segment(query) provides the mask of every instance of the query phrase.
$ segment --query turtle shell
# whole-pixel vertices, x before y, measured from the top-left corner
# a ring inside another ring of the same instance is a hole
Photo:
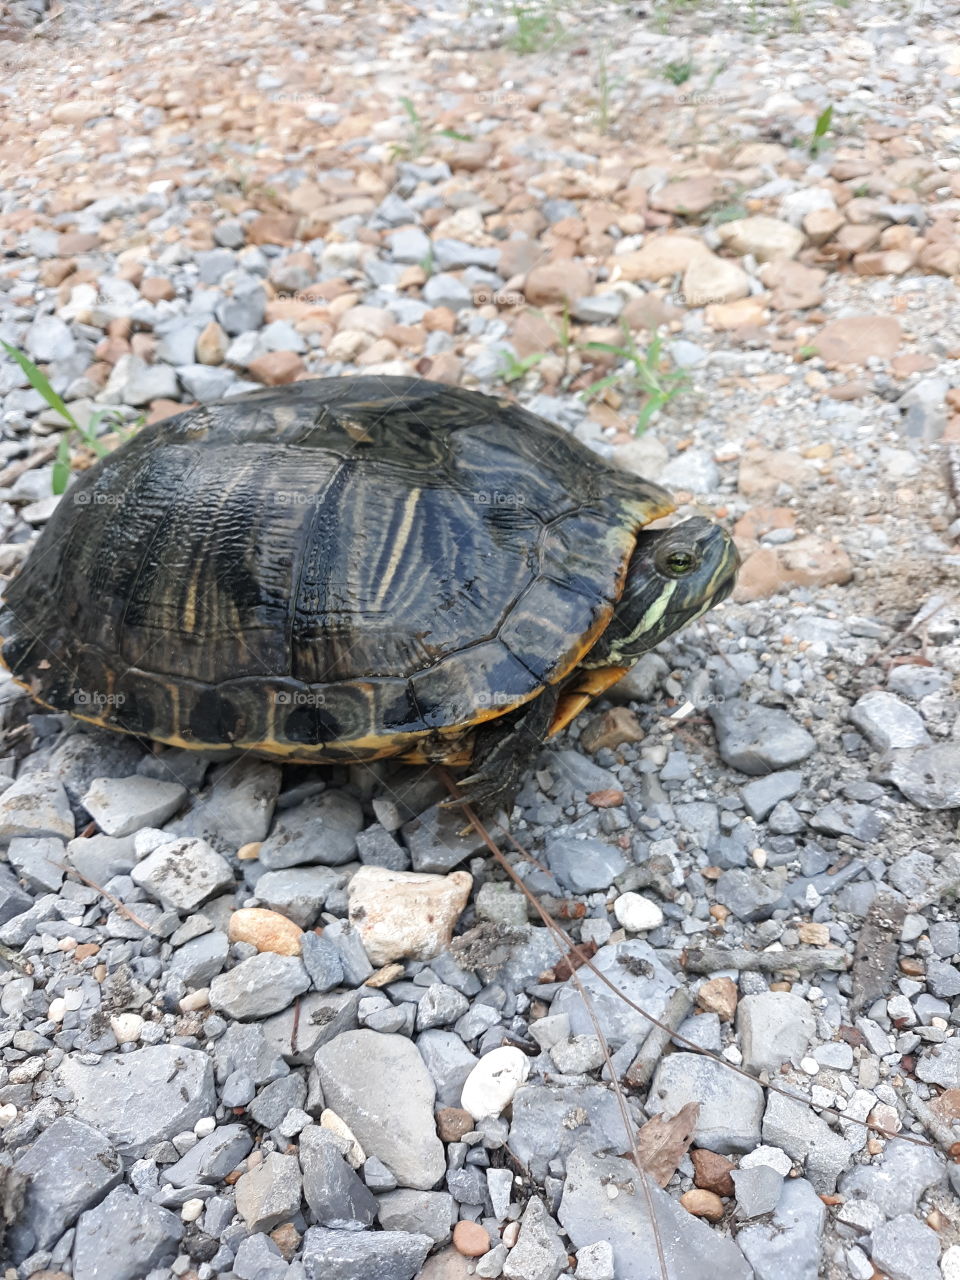
[[[84,473],[63,498],[8,591],[0,627],[3,661],[39,701],[101,725],[196,749],[239,747],[296,760],[364,759],[406,753],[431,736],[448,737],[510,710],[567,676],[604,630],[620,592],[638,528],[673,509],[665,490],[613,468],[562,430],[505,400],[412,378],[360,377],[313,380],[197,408],[151,425]]]

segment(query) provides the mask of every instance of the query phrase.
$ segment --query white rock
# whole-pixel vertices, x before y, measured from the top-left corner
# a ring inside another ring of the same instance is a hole
[[[47,1016],[49,1021],[57,1023],[61,1022],[67,1013],[65,1000],[61,997],[56,997],[49,1003]]]
[[[17,1109],[15,1105],[11,1103],[0,1105],[0,1129],[4,1129],[14,1122],[17,1116]]]
[[[145,1021],[140,1015],[133,1013],[123,1013],[110,1017],[110,1025],[118,1044],[132,1043],[138,1040]]]
[[[359,1142],[346,1122],[330,1108],[322,1110],[319,1123],[321,1127],[327,1129],[338,1137],[345,1140],[346,1146],[344,1157],[353,1169],[359,1169],[364,1163],[367,1157]]]
[[[686,269],[683,279],[683,294],[685,306],[696,307],[717,303],[727,303],[747,297],[750,291],[750,282],[747,273],[736,263],[709,253],[705,253],[694,258]]]
[[[652,930],[663,924],[664,918],[661,908],[654,902],[635,892],[628,892],[619,896],[614,903],[614,913],[621,926],[629,932],[637,933]]]
[[[790,1173],[792,1166],[791,1158],[780,1148],[766,1145],[762,1145],[742,1155],[738,1164],[741,1169],[750,1168],[760,1165],[766,1165],[776,1170],[781,1176],[786,1177]]]
[[[764,215],[757,215],[741,219],[736,219],[720,226],[717,231],[722,241],[735,252],[743,255],[750,254],[760,263],[781,258],[794,258],[804,244],[805,236],[799,228],[785,221]]]
[[[205,1205],[204,1199],[196,1198],[192,1198],[185,1201],[181,1209],[181,1214],[182,1220],[189,1223],[197,1221],[203,1212]]]
[[[529,1060],[518,1048],[506,1046],[493,1050],[484,1056],[471,1071],[464,1082],[461,1098],[461,1106],[477,1120],[490,1116],[499,1116],[512,1100],[519,1086],[528,1078],[530,1070]]]
[[[397,871],[369,864],[360,868],[348,884],[349,920],[357,930],[372,964],[378,966],[404,958],[427,960],[449,947],[453,929],[468,900],[473,881],[469,873],[461,870],[445,875]]]
[[[952,1245],[945,1252],[940,1260],[940,1264],[943,1280],[960,1280],[960,1245]]]
[[[212,1116],[206,1116],[197,1121],[194,1126],[194,1133],[198,1139],[208,1136],[213,1133],[216,1127],[216,1119]]]

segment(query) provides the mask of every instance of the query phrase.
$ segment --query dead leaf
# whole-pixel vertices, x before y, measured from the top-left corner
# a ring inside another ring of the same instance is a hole
[[[653,1178],[661,1188],[665,1188],[677,1169],[680,1162],[690,1146],[699,1117],[700,1105],[697,1101],[686,1104],[673,1116],[666,1120],[661,1116],[654,1116],[638,1131],[637,1146],[642,1166]]]

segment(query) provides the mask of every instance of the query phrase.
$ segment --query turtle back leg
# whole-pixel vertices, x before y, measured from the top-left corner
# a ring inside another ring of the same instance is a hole
[[[482,815],[491,815],[501,807],[509,813],[525,770],[544,744],[555,716],[559,694],[558,687],[547,687],[538,697],[523,706],[520,711],[488,723],[476,731],[472,774],[456,781],[461,797]],[[444,807],[456,807],[461,801],[452,799],[444,802]]]

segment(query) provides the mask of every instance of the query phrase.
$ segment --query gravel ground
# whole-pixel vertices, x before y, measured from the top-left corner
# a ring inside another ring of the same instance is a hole
[[[417,769],[312,769],[157,751],[40,711],[2,683],[0,926],[0,1199],[9,1277],[451,1280],[473,1275],[512,1280],[637,1280],[660,1275],[648,1210],[653,1204],[669,1276],[958,1280],[960,1266],[960,946],[958,935],[960,742],[959,380],[960,24],[957,5],[680,4],[506,7],[470,3],[125,4],[0,7],[0,338],[30,353],[83,425],[103,406],[123,422],[318,374],[412,373],[519,398],[621,466],[672,487],[684,512],[713,511],[732,524],[746,561],[735,598],[660,648],[534,762],[511,827],[538,860],[508,859],[624,993],[683,1037],[672,1042],[581,967],[636,1124],[700,1103],[692,1147],[664,1188],[641,1189],[591,1017],[549,933],[483,848],[436,808],[441,784]],[[13,573],[54,507],[52,464],[62,425],[13,363],[0,364],[0,572]],[[687,378],[642,436],[632,434],[642,399],[628,361],[588,343],[648,345],[654,326],[665,341],[661,373]]]

